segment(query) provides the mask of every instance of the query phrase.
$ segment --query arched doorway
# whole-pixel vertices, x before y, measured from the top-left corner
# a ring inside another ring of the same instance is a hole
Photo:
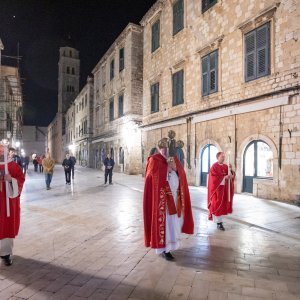
[[[248,144],[245,150],[243,160],[243,192],[253,193],[253,178],[273,178],[273,152],[268,144],[261,140],[255,140]]]
[[[209,170],[213,163],[217,162],[216,155],[218,152],[218,151],[217,147],[212,144],[207,144],[203,149],[201,155],[201,161],[200,180],[200,185],[203,186],[207,186],[207,178],[209,171]]]

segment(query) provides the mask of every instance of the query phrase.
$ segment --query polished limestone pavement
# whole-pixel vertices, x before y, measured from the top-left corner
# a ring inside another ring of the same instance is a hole
[[[114,185],[104,185],[103,172],[81,167],[76,168],[74,182],[70,185],[65,184],[62,166],[56,166],[51,190],[46,190],[43,174],[33,172],[32,165],[27,175],[21,203],[22,210],[20,234],[15,241],[13,266],[8,267],[0,264],[0,299],[163,299],[270,299],[287,300],[300,299],[300,207],[258,199],[250,196],[236,195],[234,202],[234,214],[225,219],[226,232],[218,231],[214,223],[207,221],[206,202],[206,189],[190,187],[195,224],[195,235],[182,237],[182,248],[174,253],[176,260],[170,263],[143,246],[142,193],[144,179],[140,176],[130,176],[115,173],[113,177]]]

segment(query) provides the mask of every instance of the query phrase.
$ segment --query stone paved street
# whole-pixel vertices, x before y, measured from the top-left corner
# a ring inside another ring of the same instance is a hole
[[[201,188],[191,187],[195,225],[195,234],[191,236],[183,236],[181,249],[175,253],[176,262],[168,262],[143,246],[142,198],[143,180],[140,176],[129,176],[121,174],[113,174],[114,185],[104,185],[103,172],[77,167],[74,184],[66,186],[61,166],[56,166],[51,190],[47,191],[45,187],[44,175],[33,172],[31,165],[22,197],[22,214],[20,234],[15,241],[14,256],[14,264],[10,267],[0,266],[0,299],[170,299],[268,299],[287,300],[300,299],[300,208],[281,203],[256,199],[250,196],[237,195],[234,204],[235,213],[227,218],[225,224],[226,232],[217,231],[214,223],[208,222],[205,207],[205,189]]]

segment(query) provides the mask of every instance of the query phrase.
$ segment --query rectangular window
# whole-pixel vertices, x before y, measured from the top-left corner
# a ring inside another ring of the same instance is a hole
[[[202,0],[202,13],[203,13],[213,6],[217,3],[217,0]]]
[[[115,99],[111,98],[109,104],[109,121],[113,121],[114,119],[114,100]]]
[[[105,66],[103,66],[102,69],[102,86],[105,86],[106,82],[106,75]]]
[[[119,111],[118,114],[119,112],[119,117],[122,117],[124,114],[124,95],[122,94],[123,95],[119,95],[118,104]]]
[[[174,106],[185,103],[184,102],[184,96],[183,98],[184,92],[184,84],[183,86],[184,80],[184,74],[183,70],[180,70],[172,75],[172,105]]]
[[[182,0],[177,0],[173,6],[173,35],[177,34],[177,33],[183,29],[184,25],[184,1]]]
[[[157,49],[160,47],[160,20],[157,20],[152,26],[152,34],[151,47],[151,51],[152,53]]]
[[[119,51],[119,71],[122,71],[123,70],[125,66],[124,61],[124,48],[121,48]]]
[[[114,77],[114,60],[113,58],[110,64],[110,79],[111,81]]]
[[[218,49],[202,58],[202,95],[205,96],[214,93],[218,91]]]
[[[159,111],[159,84],[158,82],[151,85],[151,113],[154,113]]]
[[[245,35],[245,82],[250,81],[270,74],[270,23],[268,23],[250,32]]]

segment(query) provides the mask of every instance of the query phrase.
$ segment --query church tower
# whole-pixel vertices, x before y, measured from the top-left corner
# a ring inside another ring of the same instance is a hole
[[[80,68],[79,51],[69,46],[65,46],[60,48],[59,52],[60,52],[59,58],[58,69],[58,113],[65,114],[71,104],[79,93]]]

